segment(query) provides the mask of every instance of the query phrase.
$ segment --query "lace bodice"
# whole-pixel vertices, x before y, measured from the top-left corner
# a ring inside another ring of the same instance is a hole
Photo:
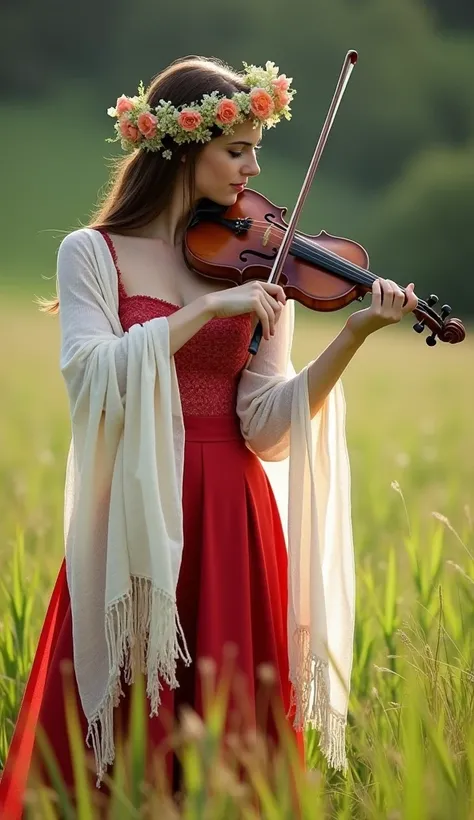
[[[251,334],[252,320],[251,313],[228,318],[215,318],[209,321],[184,345],[175,354],[175,364],[180,392],[183,415],[197,415],[214,416],[235,414],[237,389],[240,374],[247,360]],[[162,316],[167,316],[180,309],[179,306],[158,298],[145,295],[127,295],[117,263],[117,256],[112,241],[106,233],[102,232],[112,254],[117,271],[119,291],[119,316],[124,332],[132,326]]]

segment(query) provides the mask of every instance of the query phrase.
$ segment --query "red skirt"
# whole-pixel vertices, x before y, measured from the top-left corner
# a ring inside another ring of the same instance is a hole
[[[261,664],[270,664],[276,673],[275,698],[287,714],[291,705],[287,645],[287,553],[277,505],[266,474],[256,456],[245,446],[236,416],[214,417],[185,416],[185,449],[183,487],[184,549],[177,590],[178,609],[192,662],[188,668],[180,661],[177,674],[180,688],[163,690],[159,717],[147,718],[148,742],[152,750],[162,749],[170,728],[166,716],[178,716],[181,704],[191,705],[200,715],[203,709],[198,659],[209,658],[221,671],[226,646],[234,646],[239,680],[245,683],[248,721],[252,725],[258,724],[258,669]],[[45,731],[59,763],[61,773],[67,785],[73,787],[74,779],[66,725],[61,664],[64,660],[73,661],[72,622],[64,559],[50,601],[30,674],[24,694],[0,786],[0,816],[5,820],[20,819],[24,792],[35,751],[35,733],[39,722]],[[131,692],[127,692],[114,712],[114,725],[126,734]],[[87,735],[87,722],[83,713],[75,680],[72,675],[83,737]],[[277,732],[272,715],[268,713],[264,730],[276,739]],[[295,732],[298,749],[303,760],[303,737]],[[229,706],[236,705],[232,694]]]

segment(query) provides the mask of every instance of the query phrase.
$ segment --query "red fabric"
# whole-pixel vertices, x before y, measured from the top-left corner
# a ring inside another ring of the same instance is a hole
[[[252,320],[251,313],[227,318],[215,318],[206,323],[174,356],[183,414],[204,416],[231,415],[235,413],[237,389],[240,374],[248,358],[248,347],[251,336]],[[141,323],[159,316],[167,316],[180,309],[178,305],[146,295],[128,295],[123,284],[115,249],[109,234],[102,232],[114,260],[118,276],[119,298],[119,317],[124,330],[128,330],[133,324]]]
[[[231,413],[195,413],[202,405],[202,394],[189,392],[183,401],[183,415],[186,431],[183,485],[184,550],[177,591],[179,614],[193,662],[188,668],[181,662],[178,669],[179,689],[171,691],[165,686],[159,717],[147,718],[149,752],[164,746],[169,725],[165,718],[178,714],[180,703],[187,703],[202,714],[202,697],[197,660],[211,657],[221,670],[225,645],[232,644],[237,648],[236,662],[249,699],[248,725],[262,724],[269,737],[277,737],[271,713],[260,714],[257,673],[260,664],[272,664],[277,676],[275,690],[278,703],[288,712],[290,701],[287,648],[287,555],[279,514],[268,478],[256,456],[249,451],[241,435],[234,402]],[[62,775],[69,787],[74,785],[66,725],[60,662],[73,659],[71,612],[64,560],[51,597],[0,785],[0,816],[5,820],[18,820],[34,751],[34,738],[38,720],[42,725],[58,759]],[[230,385],[239,362],[245,361],[250,335],[242,332],[241,324],[226,320],[226,328],[213,321],[211,335],[219,357],[219,379],[215,381],[205,403],[207,410],[230,406]],[[130,297],[120,294],[120,313],[127,330],[126,314],[137,319],[137,307],[140,303],[142,321],[179,308],[157,299]],[[180,389],[188,367],[195,376],[201,359],[201,374],[209,373],[199,351],[199,344],[208,345],[210,336],[201,332],[193,338],[193,356],[183,354],[177,368]],[[131,693],[125,684],[126,695],[114,713],[115,727],[126,734]],[[88,728],[73,675],[73,683],[84,739]],[[302,735],[295,734],[302,761],[304,756]],[[173,759],[168,755],[168,773],[172,777]],[[134,306],[125,307],[124,300],[133,299]],[[231,696],[231,712],[238,702]]]

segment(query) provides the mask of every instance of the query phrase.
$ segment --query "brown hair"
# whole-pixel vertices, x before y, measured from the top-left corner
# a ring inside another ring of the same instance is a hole
[[[164,139],[164,148],[172,148],[172,160],[163,159],[161,153],[138,149],[133,154],[114,159],[112,174],[104,196],[87,227],[125,234],[129,231],[145,226],[164,210],[168,202],[183,155],[187,157],[183,179],[183,190],[190,203],[194,200],[194,173],[197,156],[203,148],[203,144],[193,143],[179,146],[169,140],[169,146]],[[155,107],[161,99],[169,100],[176,106],[187,105],[200,100],[204,94],[214,91],[230,96],[237,91],[249,91],[240,76],[219,59],[192,55],[175,61],[154,78],[147,90],[147,99],[151,107]],[[59,310],[59,301],[57,297],[51,300],[38,298],[41,311],[56,315]],[[216,126],[215,136],[222,133]]]

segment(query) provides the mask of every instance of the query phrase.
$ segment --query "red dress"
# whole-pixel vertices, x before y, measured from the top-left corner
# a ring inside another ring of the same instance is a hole
[[[250,314],[210,321],[174,355],[185,428],[183,503],[184,548],[177,589],[178,611],[193,664],[178,667],[179,688],[172,691],[164,687],[160,714],[178,714],[182,702],[202,712],[200,677],[197,660],[211,657],[220,669],[226,644],[237,648],[236,664],[249,696],[247,718],[251,725],[261,720],[256,707],[259,664],[270,664],[275,668],[277,698],[287,712],[291,703],[287,648],[287,553],[277,505],[267,477],[257,457],[245,446],[235,408],[239,375],[246,362],[251,334]],[[60,665],[65,658],[73,662],[72,621],[64,559],[52,594],[14,732],[0,787],[0,816],[5,820],[21,818],[22,797],[31,763],[37,720],[41,723],[57,757],[64,780],[72,787],[74,782],[66,727]],[[172,315],[180,307],[155,297],[126,295],[117,267],[119,282],[119,315],[124,330],[155,317]],[[148,742],[154,750],[166,739],[165,723],[159,716],[148,719]],[[115,711],[115,724],[126,729],[130,698],[126,694]],[[84,739],[88,731],[74,677],[73,682]],[[269,717],[265,727],[268,735],[275,736],[274,721]],[[303,758],[303,736],[296,734],[298,748]],[[116,264],[116,254],[109,236],[104,235]]]

